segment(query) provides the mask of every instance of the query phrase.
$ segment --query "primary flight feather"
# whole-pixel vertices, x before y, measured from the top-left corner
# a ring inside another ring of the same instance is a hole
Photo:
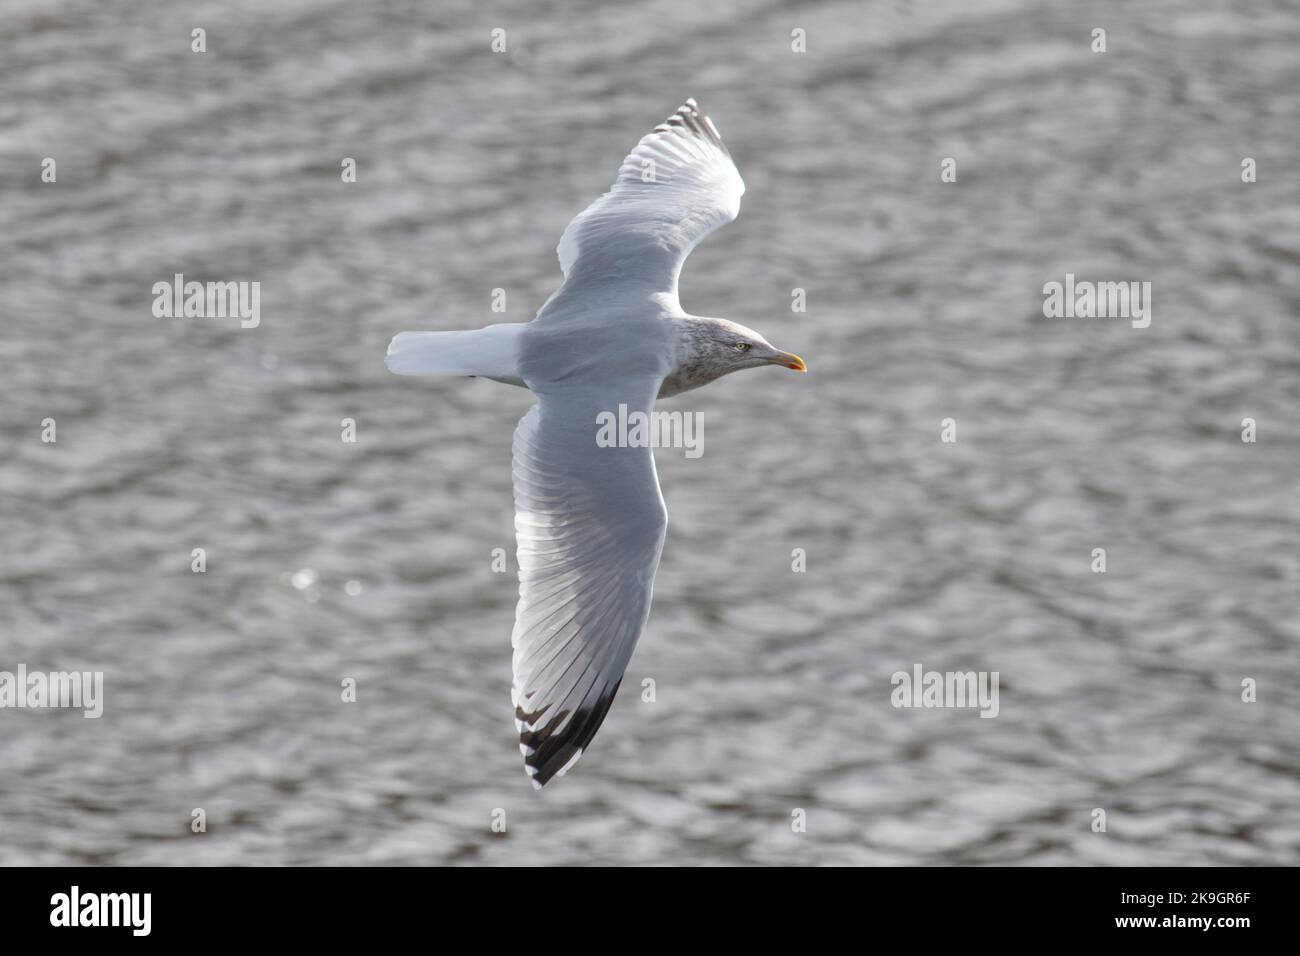
[[[679,394],[741,369],[773,364],[805,371],[799,356],[773,348],[759,333],[732,321],[685,314],[677,298],[678,277],[685,258],[705,236],[736,217],[745,186],[714,124],[691,99],[644,137],[624,160],[612,188],[568,224],[557,250],[565,281],[531,322],[452,332],[402,332],[388,346],[387,367],[398,374],[480,376],[530,388],[538,402],[519,422],[512,445],[520,592],[513,635],[513,703],[526,770],[536,788],[565,772],[581,755],[605,718],[647,619],[667,521],[650,447],[604,447],[596,442],[599,417],[621,407],[650,414],[657,397]]]

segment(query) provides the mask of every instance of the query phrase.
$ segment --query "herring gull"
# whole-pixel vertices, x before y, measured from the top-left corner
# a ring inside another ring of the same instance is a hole
[[[724,319],[688,315],[678,303],[678,277],[685,258],[704,237],[737,217],[744,184],[714,124],[691,99],[642,139],[623,161],[613,186],[567,225],[557,250],[564,281],[532,321],[465,331],[399,333],[390,343],[385,364],[402,375],[480,376],[529,388],[537,402],[518,423],[513,442],[513,478],[520,592],[513,635],[513,704],[526,771],[536,789],[568,770],[588,746],[611,706],[636,642],[647,622],[667,521],[650,446],[602,447],[596,440],[598,417],[622,406],[649,416],[657,397],[676,395],[742,369],[773,365],[805,371],[801,357],[772,347],[757,331]]]

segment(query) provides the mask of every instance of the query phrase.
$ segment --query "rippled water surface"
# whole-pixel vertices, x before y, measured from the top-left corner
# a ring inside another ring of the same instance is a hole
[[[0,862],[135,864],[470,863],[1271,864],[1300,862],[1300,322],[1300,10],[1295,3],[821,3],[796,12],[777,2],[605,4],[426,2],[133,3],[10,0],[0,8],[0,417],[0,669],[103,670],[105,715],[0,710]],[[740,218],[694,254],[682,278],[687,309],[741,320],[809,360],[811,375],[750,371],[664,404],[704,414],[705,455],[657,454],[670,522],[651,620],[606,724],[574,772],[536,795],[523,775],[509,703],[514,571],[509,437],[531,397],[493,382],[396,378],[381,360],[393,332],[489,325],[493,289],[506,289],[507,320],[526,320],[558,283],[554,246],[567,220],[607,187],[626,149],[687,96],[696,96],[722,129],[749,187]],[[1001,714],[892,708],[890,674],[919,662],[932,669],[999,671]],[[1065,276],[1153,282],[1153,324],[1042,317],[1042,285]],[[180,272],[190,279],[260,281],[262,325],[153,317],[151,286]],[[492,549],[507,549],[512,574],[492,573]],[[206,28],[208,53],[189,52],[193,27]],[[1108,53],[1090,52],[1093,27],[1107,28]],[[957,183],[939,182],[942,158],[957,159]],[[492,28],[506,29],[507,54],[489,52]],[[341,158],[357,160],[358,182],[340,182]],[[57,159],[57,184],[39,182],[45,156]],[[57,444],[40,442],[42,419],[57,420]],[[939,442],[942,419],[957,421],[957,443]],[[1245,156],[1257,160],[1258,183],[1240,182]],[[1257,420],[1258,442],[1240,441],[1242,418]],[[1258,703],[1241,702],[1242,679],[1258,681]],[[790,52],[792,29],[807,30],[807,53]],[[340,441],[341,419],[356,419],[357,443]],[[208,833],[189,833],[196,807],[207,811]],[[1108,811],[1105,835],[1090,831],[1094,807]],[[1088,569],[1096,547],[1107,549],[1107,573]],[[791,313],[793,288],[806,289],[807,313]],[[345,677],[357,680],[357,703],[340,702]],[[806,550],[807,573],[791,573],[792,549]],[[489,832],[494,808],[506,811],[507,833]],[[792,809],[807,811],[807,833],[792,833]]]

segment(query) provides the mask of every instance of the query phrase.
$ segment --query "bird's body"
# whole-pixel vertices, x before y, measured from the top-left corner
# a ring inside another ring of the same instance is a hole
[[[624,161],[615,185],[566,228],[558,250],[565,281],[532,321],[469,331],[400,333],[389,346],[388,367],[399,374],[480,376],[529,388],[538,400],[516,429],[513,451],[520,590],[514,633],[514,703],[526,769],[538,788],[579,758],[607,712],[647,617],[667,521],[649,446],[605,447],[595,441],[599,417],[619,407],[649,413],[656,399],[697,388],[735,370],[773,364],[804,370],[801,358],[772,348],[757,332],[729,320],[687,315],[677,299],[677,275],[688,252],[709,232],[736,217],[744,186],[712,123],[690,101],[643,139]]]

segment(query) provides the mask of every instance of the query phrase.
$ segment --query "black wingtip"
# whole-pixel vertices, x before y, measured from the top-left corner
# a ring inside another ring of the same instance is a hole
[[[696,99],[691,96],[663,123],[656,127],[655,131],[668,131],[676,128],[688,131],[712,143],[726,153],[726,148],[716,127],[711,120],[700,108]]]
[[[520,745],[524,756],[525,768],[535,788],[540,789],[556,776],[562,775],[582,755],[606,717],[621,683],[620,681],[602,691],[594,700],[579,707],[565,723],[566,711],[561,711],[539,729],[520,731]],[[529,715],[517,706],[516,717],[525,726],[534,726],[541,717],[541,713]]]

